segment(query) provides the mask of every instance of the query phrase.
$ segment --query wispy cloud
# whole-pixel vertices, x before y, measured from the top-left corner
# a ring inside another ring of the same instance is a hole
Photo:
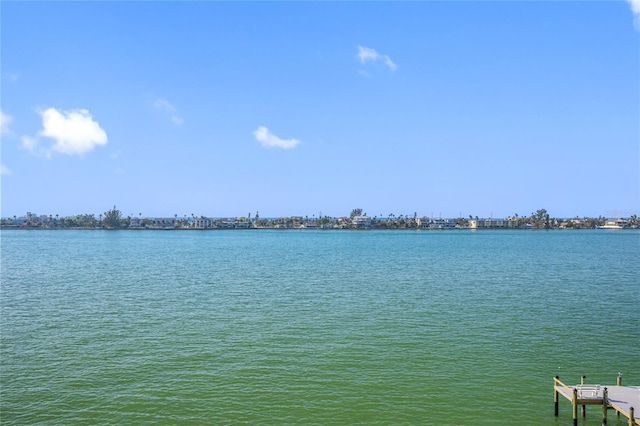
[[[10,133],[9,125],[10,125],[13,120],[14,119],[10,116],[5,114],[1,111],[0,112],[0,131],[3,135],[4,134]]]
[[[23,136],[22,139],[22,147],[26,149],[35,155],[41,154],[45,154],[43,149],[39,149],[38,145],[38,141],[36,138],[28,136]]]
[[[177,112],[177,108],[167,100],[163,98],[159,98],[154,101],[154,107],[163,113],[170,118],[175,125],[179,125],[183,124],[184,120]]]
[[[359,45],[358,50],[356,57],[362,65],[368,62],[383,62],[391,71],[395,71],[397,68],[397,66],[391,59],[388,55],[384,55],[379,53],[374,49]]]
[[[628,0],[626,1],[630,4],[634,19],[634,26],[636,30],[640,31],[640,0]]]
[[[12,171],[4,164],[0,164],[0,175],[7,176],[12,174]]]
[[[268,148],[274,148],[291,149],[296,147],[300,142],[299,140],[295,139],[282,139],[275,135],[271,133],[268,128],[263,126],[259,126],[253,133],[256,139],[263,147]]]
[[[69,111],[60,111],[54,108],[50,108],[39,112],[42,118],[43,130],[38,133],[36,137],[22,136],[22,146],[34,154],[43,154],[49,156],[54,152],[70,155],[81,155],[91,151],[97,146],[105,145],[107,141],[107,134],[93,118],[87,109],[77,109]],[[54,144],[47,147],[40,147],[40,137],[50,138],[54,140]]]
[[[17,81],[19,77],[19,75],[15,73],[4,73],[5,76],[7,81],[12,82],[12,83]]]

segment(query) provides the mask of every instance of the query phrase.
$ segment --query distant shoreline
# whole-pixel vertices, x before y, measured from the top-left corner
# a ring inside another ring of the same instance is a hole
[[[285,227],[259,227],[237,228],[148,228],[125,227],[117,228],[98,227],[94,228],[86,227],[68,227],[52,228],[37,226],[0,225],[0,230],[41,231],[135,231],[139,232],[144,231],[245,231],[258,230],[289,231],[316,231],[320,232],[335,231],[396,231],[401,232],[414,231],[438,232],[447,231],[457,231],[461,232],[468,231],[557,231],[588,230],[607,231],[630,230],[640,230],[637,226],[622,228],[608,228],[604,227],[586,228],[536,228],[532,227],[526,228],[475,228],[463,227],[441,228],[378,228],[374,227],[364,228],[316,228],[294,227],[289,228]]]
[[[637,215],[633,215],[628,218],[610,218],[598,217],[552,218],[546,209],[540,209],[528,216],[513,215],[506,218],[480,218],[476,216],[449,218],[408,215],[397,215],[390,213],[387,217],[369,216],[360,208],[352,210],[349,216],[336,217],[322,216],[297,216],[270,218],[261,218],[258,211],[252,218],[251,212],[245,217],[217,218],[192,215],[165,217],[143,217],[141,213],[137,216],[130,215],[125,217],[115,206],[103,214],[83,214],[64,217],[49,215],[38,215],[29,211],[25,216],[0,219],[0,229],[86,229],[174,230],[283,229],[328,230],[346,229],[369,230],[452,230],[515,229],[525,230],[536,229],[629,229],[640,228],[640,221]]]

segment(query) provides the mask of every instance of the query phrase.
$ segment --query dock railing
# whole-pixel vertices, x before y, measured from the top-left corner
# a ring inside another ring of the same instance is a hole
[[[557,417],[559,414],[559,392],[557,386],[560,386],[566,389],[566,390],[569,395],[573,394],[573,393],[575,389],[571,387],[568,386],[559,379],[559,376],[555,376],[553,380],[554,380],[554,415]]]
[[[608,394],[608,390],[604,386],[601,398],[599,395],[600,385],[591,385],[585,384],[586,376],[581,376],[581,384],[574,387],[570,387],[561,381],[558,376],[554,376],[554,414],[557,418],[559,414],[559,395],[561,394],[566,398],[571,401],[572,409],[573,425],[578,426],[578,406],[582,407],[581,413],[584,418],[586,415],[586,404],[592,405],[595,404],[602,404],[602,422],[603,426],[607,424]]]

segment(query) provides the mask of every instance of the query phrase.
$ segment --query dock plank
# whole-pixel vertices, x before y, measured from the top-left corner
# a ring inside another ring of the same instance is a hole
[[[635,411],[635,419],[634,417],[635,424],[640,425],[640,418],[637,417],[640,415],[640,386],[612,386],[608,388],[608,404],[614,409],[629,418],[630,412],[630,408],[633,407]]]

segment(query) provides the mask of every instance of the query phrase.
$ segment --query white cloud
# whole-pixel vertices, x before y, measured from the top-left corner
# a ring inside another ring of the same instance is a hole
[[[259,126],[253,133],[256,139],[263,147],[268,148],[275,147],[285,149],[291,149],[297,146],[301,142],[296,139],[282,139],[275,135],[270,133],[269,129],[263,126]]]
[[[163,98],[159,98],[154,101],[154,107],[162,112],[166,115],[169,116],[172,122],[177,125],[181,125],[184,121],[182,117],[178,115],[176,107],[167,100]]]
[[[368,62],[375,62],[380,61],[384,63],[391,71],[395,71],[397,69],[397,65],[392,61],[388,55],[384,55],[380,54],[374,49],[359,45],[358,48],[358,52],[356,56],[360,62],[360,63],[365,64]]]
[[[626,1],[630,4],[634,17],[634,26],[636,30],[640,31],[640,0],[628,0]]]
[[[34,154],[45,154],[49,157],[54,152],[70,155],[81,155],[91,151],[97,146],[105,145],[107,141],[107,134],[93,118],[88,110],[80,109],[68,111],[60,111],[54,108],[50,108],[39,112],[42,118],[43,129],[36,137],[22,136],[22,146]],[[54,144],[47,148],[41,148],[39,136],[54,139]]]
[[[3,134],[10,133],[9,125],[13,120],[14,119],[10,116],[5,114],[1,111],[0,112],[0,132]]]
[[[383,58],[386,65],[393,71],[394,71],[398,68],[397,67],[391,60],[388,55],[384,55]]]
[[[22,146],[33,154],[39,154],[38,147],[38,139],[27,136],[23,136],[22,139]]]
[[[358,46],[358,52],[357,56],[361,63],[365,63],[368,61],[374,61],[378,59],[380,55],[379,56],[378,52],[373,49],[362,46]]]
[[[0,175],[6,176],[7,175],[11,175],[12,173],[11,169],[10,169],[5,165],[4,164],[0,164]]]
[[[97,146],[104,145],[108,142],[106,133],[100,126],[98,122],[94,121],[88,110],[81,109],[61,112],[54,108],[50,108],[41,113],[44,128],[40,135],[54,139],[55,143],[51,148],[51,150],[70,155],[77,154],[83,154],[92,150]]]

